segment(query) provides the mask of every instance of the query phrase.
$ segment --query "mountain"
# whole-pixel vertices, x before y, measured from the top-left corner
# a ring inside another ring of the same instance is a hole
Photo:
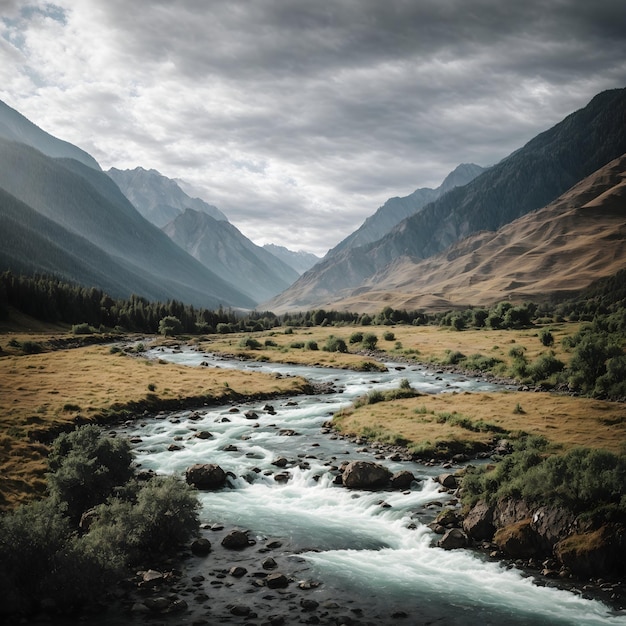
[[[328,256],[336,254],[342,251],[371,243],[379,239],[389,232],[402,220],[414,214],[455,187],[465,185],[473,180],[487,169],[475,164],[461,164],[446,177],[441,185],[437,189],[425,188],[419,188],[410,195],[403,197],[395,197],[388,200],[354,232],[329,251]]]
[[[83,150],[65,141],[56,138],[34,124],[21,114],[0,100],[0,138],[18,142],[31,146],[46,155],[52,157],[72,158],[96,170],[102,170],[96,160]]]
[[[401,257],[409,256],[421,259],[437,254],[455,242],[473,233],[483,230],[493,231],[521,216],[548,204],[579,181],[626,152],[626,89],[616,89],[600,93],[584,108],[570,115],[557,125],[539,135],[465,186],[455,188],[398,224],[386,235],[377,241],[328,256],[305,274],[285,292],[263,306],[277,312],[298,309],[309,309],[337,300]]]
[[[293,269],[271,254],[245,237],[238,229],[228,222],[217,220],[205,213],[188,208],[163,228],[164,232],[183,249],[219,276],[233,284],[257,302],[266,300],[284,290],[299,276]]]
[[[350,296],[333,304],[340,309],[376,312],[386,306],[403,309],[436,308],[445,309],[456,306],[486,305],[505,300],[517,301],[530,300],[540,302],[555,296],[571,295],[585,289],[600,279],[613,276],[626,268],[626,153],[584,179],[547,206],[527,214],[493,232],[488,230],[476,233],[454,244],[443,252],[420,261],[410,257],[401,257],[375,275]]]
[[[185,193],[175,181],[162,175],[154,169],[146,170],[140,166],[132,170],[120,170],[112,167],[107,173],[115,182],[124,194],[143,216],[149,221],[161,228],[173,220],[188,208],[203,212],[218,220],[228,221],[227,217],[216,207],[205,202],[199,198],[192,198]]]
[[[215,308],[221,305],[246,308],[254,307],[254,301],[217,276],[171,241],[162,231],[142,217],[107,175],[74,159],[52,158],[25,144],[0,139],[0,189],[4,190],[0,212],[12,230],[3,232],[5,237],[14,236],[23,240],[30,235],[33,242],[49,239],[49,245],[33,247],[28,262],[33,271],[51,271],[51,257],[46,254],[53,246],[59,260],[66,252],[65,259],[56,264],[62,277],[85,285],[106,288],[100,280],[94,284],[88,281],[89,271],[80,267],[81,259],[85,269],[98,258],[97,269],[108,277],[107,288],[115,295],[128,296],[132,293],[161,300],[175,299],[199,306]],[[16,199],[72,236],[65,245],[63,232],[57,229],[49,236],[48,222],[34,219],[31,211],[24,211],[25,218],[30,216],[30,221],[16,222],[16,213],[8,205]],[[25,261],[14,256],[12,260],[4,257],[4,269],[16,267]],[[69,264],[68,255],[72,257],[73,263]],[[72,250],[82,250],[75,255]]]
[[[272,244],[266,244],[262,247],[293,269],[300,275],[315,265],[321,259],[314,254],[303,251],[292,251],[285,247]]]

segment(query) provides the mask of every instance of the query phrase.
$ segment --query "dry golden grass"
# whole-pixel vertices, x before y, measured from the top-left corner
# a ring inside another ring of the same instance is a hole
[[[562,452],[574,447],[589,447],[618,452],[623,450],[626,439],[626,404],[545,393],[520,392],[476,393],[465,392],[423,396],[363,406],[354,410],[348,410],[335,420],[340,430],[347,434],[361,434],[369,432],[380,432],[393,438],[399,436],[418,448],[453,440],[489,443],[496,435],[492,432],[473,432],[462,427],[437,422],[438,415],[447,414],[468,419],[475,423],[480,421],[497,426],[516,436],[521,432],[545,437]]]
[[[213,335],[199,344],[204,351],[245,356],[250,359],[358,369],[366,362],[374,362],[373,358],[354,353],[362,349],[361,344],[349,344],[349,338],[354,332],[373,333],[378,337],[377,349],[388,352],[391,357],[411,358],[418,362],[441,363],[449,351],[459,351],[468,356],[478,353],[501,359],[507,368],[513,360],[509,355],[511,348],[519,346],[525,348],[525,355],[531,363],[537,356],[553,350],[558,358],[567,363],[569,356],[560,345],[563,336],[575,334],[579,328],[579,323],[554,323],[546,326],[553,333],[555,344],[549,349],[542,345],[539,339],[539,328],[520,330],[473,330],[455,331],[448,327],[399,325],[395,326],[354,326],[330,327],[293,328],[293,334],[285,334],[283,329],[244,334]],[[330,335],[342,338],[348,346],[349,354],[323,352],[322,348]],[[252,337],[263,346],[256,351],[240,347],[241,338]],[[317,342],[319,350],[314,351],[303,348],[290,348],[293,343],[306,343],[312,340]],[[394,339],[390,341],[383,340],[384,332],[394,333]],[[276,343],[275,347],[264,347],[266,339]]]
[[[101,421],[124,408],[137,411],[184,404],[223,401],[239,396],[298,393],[304,386],[302,379],[281,379],[255,372],[180,366],[112,353],[107,346],[94,346],[20,356],[18,349],[11,353],[7,343],[12,339],[35,341],[47,346],[52,338],[67,339],[72,337],[60,327],[47,332],[45,326],[25,326],[0,334],[0,458],[0,508],[10,506],[44,490],[46,446],[33,441],[82,421]],[[342,419],[341,428],[347,432],[362,432],[364,428],[377,429],[393,438],[399,436],[415,444],[445,440],[486,441],[494,435],[474,432],[414,413],[414,409],[425,406],[427,411],[453,413],[499,425],[508,430],[520,430],[543,435],[566,448],[577,444],[617,450],[625,439],[625,406],[545,394],[491,394],[430,396],[363,407]],[[537,330],[507,331],[456,331],[429,326],[355,327],[294,328],[291,335],[280,329],[252,334],[214,335],[192,343],[207,351],[245,355],[253,359],[359,369],[380,366],[372,357],[356,353],[361,345],[348,343],[354,332],[373,333],[378,337],[378,347],[394,356],[435,363],[445,358],[447,350],[498,357],[508,364],[510,347],[524,346],[529,361],[548,350],[539,341]],[[568,356],[560,347],[560,338],[578,331],[578,324],[551,324],[557,356],[567,362]],[[344,339],[353,354],[332,353],[321,350],[330,334]],[[263,345],[259,351],[239,347],[241,338],[251,336]],[[319,351],[291,347],[292,343],[318,342]],[[385,331],[394,332],[394,341],[383,340]],[[512,413],[518,403],[523,407],[525,414]],[[266,340],[274,342],[276,346],[263,346]]]
[[[101,422],[110,415],[127,407],[159,408],[197,401],[199,405],[239,397],[297,393],[305,387],[305,381],[297,378],[280,378],[256,372],[243,372],[210,368],[193,368],[118,354],[111,354],[108,347],[94,346],[25,356],[3,356],[0,361],[0,506],[10,504],[43,490],[46,448],[39,443],[33,443],[33,439],[47,439],[49,435],[78,422]]]

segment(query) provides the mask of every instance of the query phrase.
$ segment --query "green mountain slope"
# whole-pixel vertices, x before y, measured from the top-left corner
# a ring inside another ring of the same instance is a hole
[[[0,187],[45,217],[55,222],[68,231],[84,238],[111,257],[128,272],[141,278],[132,291],[143,296],[149,285],[162,285],[161,293],[168,299],[179,299],[191,304],[208,307],[227,306],[250,308],[254,306],[254,301],[217,276],[177,246],[161,231],[142,217],[107,175],[72,159],[53,159],[26,145],[0,139]],[[115,267],[106,273],[115,281]],[[44,257],[37,259],[45,266]]]

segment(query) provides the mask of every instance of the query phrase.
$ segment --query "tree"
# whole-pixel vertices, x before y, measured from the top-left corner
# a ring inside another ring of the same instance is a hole
[[[159,325],[159,333],[165,336],[173,336],[181,333],[183,329],[181,322],[177,317],[173,316],[166,316],[160,320]]]

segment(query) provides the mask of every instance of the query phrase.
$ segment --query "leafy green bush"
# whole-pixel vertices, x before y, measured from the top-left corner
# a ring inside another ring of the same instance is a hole
[[[291,342],[289,345],[290,348],[295,349],[300,349],[304,348],[305,343],[301,341],[297,341],[295,342]]]
[[[53,443],[48,460],[48,486],[51,497],[58,502],[63,503],[67,506],[67,514],[72,522],[77,522],[86,510],[105,501],[110,495],[115,487],[125,484],[131,477],[133,473],[131,466],[132,456],[128,442],[122,439],[102,436],[97,426],[86,425],[70,433],[60,435]]]
[[[503,362],[501,360],[495,357],[485,356],[478,353],[466,358],[463,364],[467,369],[473,370],[486,371],[491,370]]]
[[[362,344],[364,348],[370,350],[374,350],[377,345],[378,339],[376,335],[372,333],[368,333],[363,336]]]
[[[395,339],[395,334],[391,331],[385,331],[383,334],[383,339],[386,341],[394,341]]]
[[[313,340],[309,340],[308,342],[307,340],[306,346],[305,346],[307,350],[311,350],[314,351],[318,350],[318,346],[317,342]]]
[[[276,347],[277,345],[276,341],[270,339],[266,339],[264,343],[265,347]]]
[[[540,341],[544,346],[549,347],[554,344],[554,336],[550,331],[546,329],[542,329],[539,334]]]
[[[97,331],[87,323],[82,323],[80,324],[76,324],[72,326],[71,330],[72,334],[77,335],[91,334]]]
[[[124,554],[128,564],[137,564],[149,554],[159,555],[170,554],[196,534],[199,528],[198,511],[200,505],[194,494],[194,490],[177,477],[154,477],[142,486],[135,485],[130,487],[125,497],[114,497],[94,509],[94,520],[89,529],[88,544],[95,552],[105,552],[112,549],[119,554]],[[136,488],[136,496],[128,500],[128,494],[133,495]]]
[[[359,331],[356,331],[351,334],[349,338],[349,343],[352,344],[359,343],[363,341],[363,333]]]
[[[563,371],[565,366],[563,362],[556,358],[554,353],[540,355],[528,366],[527,370],[528,374],[534,382],[545,381],[549,379],[552,375]]]
[[[524,498],[532,503],[561,505],[575,513],[596,511],[600,507],[610,507],[613,513],[618,512],[622,519],[626,519],[626,454],[617,455],[606,451],[581,448],[571,450],[564,455],[544,456],[545,442],[532,441],[527,449],[516,451],[506,457],[491,471],[485,468],[475,468],[467,473],[463,481],[464,498],[468,503],[483,498],[490,503],[506,497]]]
[[[110,586],[123,575],[125,566],[142,562],[146,557],[168,555],[198,532],[198,510],[200,505],[192,489],[177,477],[156,477],[144,484],[130,479],[130,451],[126,442],[101,435],[95,426],[85,426],[69,434],[62,435],[53,443],[49,463],[52,472],[49,477],[51,497],[25,505],[0,517],[0,587],[2,591],[2,614],[13,616],[34,614],[41,610],[42,600],[53,599],[58,613],[70,613],[102,600]],[[91,523],[78,534],[79,514],[92,505]]]
[[[462,352],[458,351],[446,350],[446,356],[442,360],[442,364],[447,365],[457,365],[467,357]]]
[[[347,351],[347,346],[344,340],[333,335],[330,335],[327,339],[325,344],[323,348],[324,351],[346,353]]]
[[[261,348],[261,343],[257,340],[251,337],[243,337],[239,342],[239,347],[254,350]]]

